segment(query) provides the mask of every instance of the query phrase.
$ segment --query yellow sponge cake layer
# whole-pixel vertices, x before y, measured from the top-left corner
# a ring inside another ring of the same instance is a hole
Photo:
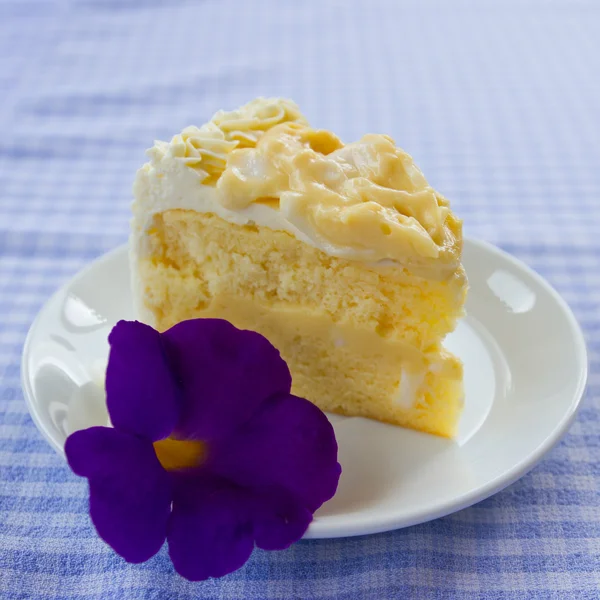
[[[463,404],[462,364],[441,345],[462,315],[468,283],[461,263],[462,223],[452,212],[448,201],[431,187],[410,157],[386,135],[369,135],[347,145],[329,131],[311,128],[294,103],[279,99],[258,99],[236,111],[217,113],[207,125],[185,128],[169,142],[157,142],[149,151],[150,161],[137,172],[130,249],[137,317],[162,330],[189,318],[225,318],[240,328],[255,330],[267,337],[280,351],[292,371],[294,392],[328,411],[372,418],[444,436],[454,435]]]
[[[394,268],[368,268],[361,264],[330,256],[295,239],[287,233],[258,227],[231,224],[214,215],[182,210],[169,210],[156,216],[148,234],[149,256],[139,264],[146,305],[154,325],[162,331],[185,319],[203,317],[225,318],[239,328],[255,330],[267,337],[281,351],[293,374],[294,392],[315,402],[323,409],[347,415],[361,415],[450,437],[462,405],[462,367],[455,357],[440,350],[436,341],[452,329],[461,313],[459,297],[464,293],[464,275],[461,271],[448,281],[421,280]]]

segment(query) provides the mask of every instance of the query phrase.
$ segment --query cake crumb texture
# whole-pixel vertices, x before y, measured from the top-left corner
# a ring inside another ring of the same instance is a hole
[[[462,364],[440,346],[440,340],[455,327],[461,315],[467,283],[461,266],[446,280],[423,279],[395,266],[375,266],[331,256],[294,238],[288,233],[255,226],[229,223],[214,214],[175,209],[155,214],[146,235],[144,256],[138,262],[142,298],[148,318],[161,331],[183,320],[201,317],[225,318],[241,329],[252,329],[266,336],[280,351],[293,373],[293,392],[316,403],[321,409],[347,415],[360,415],[445,436],[453,436],[462,406]]]

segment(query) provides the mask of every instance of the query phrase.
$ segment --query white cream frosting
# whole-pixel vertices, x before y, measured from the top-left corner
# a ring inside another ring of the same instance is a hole
[[[401,372],[400,382],[393,403],[404,408],[409,409],[413,406],[418,395],[419,390],[422,388],[426,375],[426,371],[421,370],[413,371],[402,367]]]

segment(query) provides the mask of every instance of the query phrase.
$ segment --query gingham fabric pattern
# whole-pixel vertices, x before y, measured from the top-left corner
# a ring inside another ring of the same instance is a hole
[[[469,1],[331,0],[0,0],[0,597],[7,600],[270,599],[599,599],[600,583],[600,3],[590,0]],[[587,335],[592,371],[585,403],[568,435],[531,473],[491,499],[440,520],[394,532],[358,538],[300,542],[286,552],[256,552],[244,568],[224,579],[192,584],[175,575],[164,550],[145,565],[127,565],[97,538],[88,519],[86,482],[74,476],[40,436],[27,413],[19,380],[19,362],[27,329],[47,297],[89,261],[126,240],[132,178],[154,138],[165,139],[190,123],[200,124],[220,107],[233,108],[260,94],[295,98],[314,125],[330,127],[348,141],[370,131],[389,133],[414,156],[434,186],[448,196],[465,222],[466,234],[498,244],[546,276],[572,306]]]

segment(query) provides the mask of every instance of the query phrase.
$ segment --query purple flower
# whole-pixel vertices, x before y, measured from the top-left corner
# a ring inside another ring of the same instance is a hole
[[[192,581],[222,576],[243,566],[255,546],[267,550],[285,549],[303,536],[316,510],[335,494],[341,469],[333,429],[324,414],[311,403],[290,393],[292,376],[277,350],[261,334],[240,330],[223,320],[201,319],[182,322],[162,334],[138,322],[119,321],[109,336],[111,348],[106,378],[107,405],[113,427],[94,427],[73,433],[66,441],[65,452],[72,471],[89,479],[90,515],[99,535],[128,562],[144,562],[158,552],[166,538],[175,570]]]

